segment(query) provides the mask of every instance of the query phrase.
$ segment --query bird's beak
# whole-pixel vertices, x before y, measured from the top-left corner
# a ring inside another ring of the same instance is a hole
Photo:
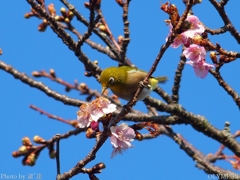
[[[101,95],[103,95],[103,94],[107,88],[108,87],[102,86],[102,91]]]

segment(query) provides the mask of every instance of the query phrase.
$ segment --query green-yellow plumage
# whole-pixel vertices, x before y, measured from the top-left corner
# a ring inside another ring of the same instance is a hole
[[[130,100],[138,88],[139,84],[139,82],[145,80],[143,79],[147,76],[147,72],[140,70],[137,68],[126,66],[123,66],[119,67],[110,67],[103,70],[100,76],[100,82],[102,86],[102,93],[108,88],[110,88],[114,94],[118,96],[118,97],[126,100]],[[162,83],[166,81],[167,79],[166,75],[161,77],[156,77],[158,78],[151,77],[149,80],[149,85],[143,89],[138,97],[138,101],[143,99],[153,90],[157,87],[158,83]]]

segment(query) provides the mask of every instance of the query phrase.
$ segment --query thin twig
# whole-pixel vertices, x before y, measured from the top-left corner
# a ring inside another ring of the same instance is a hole
[[[73,12],[77,19],[81,22],[86,26],[88,27],[89,25],[88,21],[77,11],[75,7],[68,2],[66,1],[68,0],[60,0],[67,8]],[[119,52],[111,42],[109,39],[104,36],[99,32],[95,29],[92,31],[103,40],[107,45],[113,53],[115,56],[119,58]]]
[[[61,174],[60,173],[60,155],[59,157],[60,153],[60,138],[59,140],[60,135],[58,134],[55,136],[56,140],[56,159],[57,171],[57,175]]]
[[[213,70],[208,71],[215,77],[221,87],[223,87],[224,90],[231,96],[238,107],[240,110],[240,98],[238,94],[236,93],[238,92],[233,91],[235,90],[231,88],[222,77],[219,71],[217,72]]]
[[[71,38],[69,34],[68,35],[55,19],[48,14],[45,9],[44,9],[38,4],[33,0],[26,0],[39,15],[44,18],[48,21],[49,25],[58,36],[59,37],[62,39],[63,43],[67,45],[69,48],[69,49],[73,51],[78,58],[85,66],[86,70],[91,71],[96,73],[94,74],[100,74],[102,70],[95,64],[92,62],[90,60],[78,47],[77,49],[77,43]]]
[[[229,30],[229,31],[231,34],[235,39],[238,43],[239,45],[240,43],[240,34],[237,30],[233,25],[229,18],[228,17],[225,11],[224,6],[227,2],[226,0],[222,3],[220,3],[215,0],[209,0],[218,12],[223,21],[226,27],[227,26]]]
[[[128,20],[128,8],[131,0],[126,0],[125,4],[124,2],[123,11],[123,16],[124,32],[124,36],[123,41],[121,46],[120,57],[120,62],[121,64],[125,64],[124,61],[126,56],[127,48],[128,45],[130,41],[130,37],[128,36],[130,36],[129,25],[130,24]]]
[[[118,61],[118,59],[109,49],[105,47],[100,44],[98,44],[94,42],[89,39],[86,39],[85,42],[93,48],[91,49],[94,49],[100,52],[105,54],[112,59]],[[62,28],[63,28],[72,32],[73,33],[80,39],[84,36],[82,35],[81,34],[81,33],[76,30],[74,26],[70,25],[67,26],[63,24],[60,24]]]
[[[101,21],[106,28],[108,33],[109,33],[109,36],[111,40],[114,44],[118,51],[119,53],[120,51],[120,47],[114,38],[114,37],[105,19],[103,15],[101,10],[99,8],[98,13],[101,18]]]
[[[106,130],[104,130],[101,134],[95,145],[89,153],[84,159],[80,161],[70,170],[69,171],[62,174],[60,174],[57,176],[57,180],[67,180],[75,175],[79,174],[80,173],[82,168],[87,164],[94,159],[95,159],[96,154],[101,147],[107,139],[108,137],[108,131]]]
[[[227,4],[229,0],[222,0],[219,2],[222,7],[226,5],[227,5]]]
[[[90,5],[90,15],[88,28],[87,32],[85,32],[81,39],[79,39],[77,46],[77,48],[80,48],[83,44],[92,34],[93,29],[95,28],[94,17],[95,17],[94,4],[92,5]]]
[[[30,105],[30,109],[31,108],[41,113],[42,114],[43,114],[49,117],[49,118],[57,120],[64,123],[72,126],[76,128],[78,128],[78,122],[75,120],[66,120],[60,117],[56,116],[44,111],[41,109],[33,105]]]
[[[218,29],[211,29],[205,26],[205,31],[211,34],[212,35],[216,35],[223,34],[229,30],[229,27],[225,25],[226,26],[221,27]]]
[[[20,72],[13,68],[12,66],[8,65],[2,61],[0,61],[0,69],[1,69],[8,73],[12,75],[17,79],[21,80],[23,83],[27,84],[32,87],[36,88],[43,92],[50,97],[62,102],[65,104],[79,107],[80,106],[86,102],[82,101],[81,101],[77,99],[70,98],[64,95],[58,93],[52,90],[42,83],[43,82],[36,81],[23,73]]]

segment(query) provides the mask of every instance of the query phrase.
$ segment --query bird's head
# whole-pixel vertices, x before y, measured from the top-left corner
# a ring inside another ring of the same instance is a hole
[[[99,79],[102,86],[102,95],[107,88],[114,89],[119,88],[126,78],[126,74],[123,69],[122,69],[118,67],[109,67],[102,71],[101,76],[100,74],[100,79]]]

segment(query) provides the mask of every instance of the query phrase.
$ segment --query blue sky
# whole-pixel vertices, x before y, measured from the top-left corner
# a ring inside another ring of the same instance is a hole
[[[48,140],[58,133],[62,134],[74,128],[48,118],[29,108],[30,103],[52,114],[60,116],[66,119],[76,119],[76,112],[78,108],[65,105],[47,96],[43,93],[22,83],[3,71],[0,71],[0,128],[0,139],[2,143],[0,152],[0,180],[2,175],[32,175],[36,178],[40,174],[43,179],[55,179],[56,173],[56,161],[49,158],[47,149],[42,152],[34,167],[22,166],[21,158],[15,159],[10,154],[20,147],[22,137],[27,136],[32,139],[36,134]],[[0,59],[5,62],[30,76],[33,71],[54,69],[58,77],[72,84],[75,78],[80,82],[86,82],[91,89],[96,89],[100,91],[101,87],[94,78],[85,78],[83,66],[75,56],[73,52],[69,50],[49,27],[44,33],[38,32],[37,28],[41,21],[35,18],[24,19],[24,13],[29,12],[30,6],[26,1],[17,1],[9,0],[1,2],[0,18],[1,22],[0,35],[0,46],[3,50],[3,54]],[[95,160],[87,165],[88,169],[98,162],[104,162],[106,167],[101,174],[97,175],[100,179],[113,179],[117,180],[128,179],[167,179],[171,180],[178,179],[210,179],[207,174],[195,167],[195,162],[186,155],[172,140],[165,136],[161,136],[155,139],[139,142],[133,141],[134,147],[123,154],[110,159],[112,149],[109,139],[102,147]],[[204,79],[200,79],[195,76],[193,68],[186,64],[183,74],[180,92],[180,104],[189,111],[205,116],[216,128],[223,129],[225,121],[229,121],[232,134],[239,129],[239,110],[230,96],[220,87],[215,79],[210,74]],[[128,47],[127,55],[137,67],[148,71],[154,61],[161,46],[164,42],[169,30],[163,21],[169,17],[161,10],[159,1],[149,2],[131,1],[129,13],[131,43]],[[61,141],[61,172],[67,171],[87,155],[95,143],[93,139],[86,139],[84,133]],[[195,131],[190,126],[180,125],[174,125],[173,130],[179,133],[193,145],[205,154],[214,153],[218,150],[220,144]],[[182,48],[176,49],[169,48],[163,57],[154,75],[168,75],[169,81],[161,87],[167,92],[171,93],[174,75]],[[102,6],[103,13],[115,37],[123,33],[122,18],[122,9],[113,1],[103,1]],[[218,28],[223,26],[222,20],[218,17],[218,13],[208,1],[204,1],[201,5],[194,7],[193,11],[208,28]],[[239,60],[226,65],[221,70],[222,76],[236,92],[240,92],[239,77]],[[83,50],[91,60],[98,60],[101,69],[118,63],[92,49],[88,45],[84,45]],[[239,52],[239,46],[228,32],[224,35],[209,37],[212,42],[221,44],[224,49]],[[86,98],[75,91],[66,94],[63,86],[44,78],[36,79],[42,82],[59,93],[65,94],[70,97],[83,100]],[[226,11],[236,28],[240,29],[239,20],[234,9],[240,5],[239,1],[231,1],[226,7]],[[87,19],[90,13],[83,6],[83,2],[72,0],[71,2]],[[82,33],[88,29],[74,19],[72,24]],[[221,167],[234,171],[229,163],[221,161],[215,164]],[[181,15],[185,7],[180,1],[174,0],[170,2],[176,4]],[[63,5],[58,1],[52,1],[46,0],[46,4],[54,3],[57,13]],[[146,112],[142,102],[138,102],[134,108]],[[81,174],[71,179],[88,179],[87,175]],[[91,39],[101,44],[103,42],[94,35]],[[225,154],[232,155],[227,149]],[[211,62],[208,56],[207,62]],[[154,93],[151,94],[156,97]]]

